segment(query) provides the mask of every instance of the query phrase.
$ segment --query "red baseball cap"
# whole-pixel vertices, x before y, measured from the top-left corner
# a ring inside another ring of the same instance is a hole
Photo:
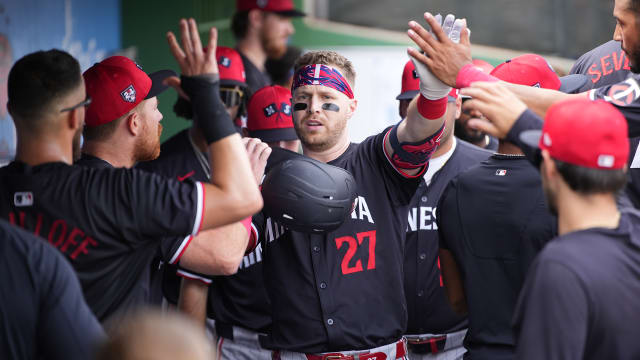
[[[216,56],[220,77],[221,85],[229,85],[247,87],[245,69],[239,53],[234,48],[219,46],[216,49]]]
[[[293,17],[301,17],[307,15],[303,12],[296,9],[295,8],[292,0],[236,0],[236,7],[237,11],[247,11],[255,9],[277,13],[284,16]]]
[[[112,56],[99,63],[95,64],[83,73],[87,93],[92,99],[91,105],[87,109],[85,117],[85,125],[90,127],[102,125],[117,119],[124,115],[144,100],[158,95],[169,87],[162,82],[167,78],[178,74],[170,70],[163,70],[147,75],[137,63],[123,56]]]
[[[525,54],[499,64],[490,74],[504,81],[512,83],[548,89],[558,90],[567,93],[573,93],[580,89],[588,79],[585,75],[570,75],[559,78],[549,63],[541,56],[534,54]]]
[[[255,92],[249,100],[248,106],[247,129],[250,136],[258,138],[265,142],[297,140],[298,138],[293,125],[291,102],[291,91],[281,86],[275,85],[264,87]]]
[[[481,59],[472,59],[472,64],[478,68],[485,73],[490,74],[492,70],[493,72],[494,66],[489,63],[488,62]]]
[[[547,150],[552,158],[571,164],[584,167],[598,169],[621,169],[626,167],[629,154],[629,146],[627,122],[624,116],[612,105],[602,100],[591,101],[585,98],[577,98],[559,102],[550,107],[546,114],[542,130],[532,130],[524,131],[520,136],[521,140],[531,146]]]

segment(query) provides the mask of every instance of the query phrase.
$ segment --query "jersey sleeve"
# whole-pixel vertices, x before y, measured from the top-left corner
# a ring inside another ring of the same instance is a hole
[[[46,359],[88,359],[93,357],[96,346],[105,339],[105,334],[100,324],[86,303],[78,280],[75,273],[66,260],[55,250],[44,243],[40,243],[41,257],[37,264],[39,272],[39,287],[43,290],[40,296],[40,305],[37,332],[39,352],[46,355]]]
[[[520,295],[519,301],[515,311],[514,326],[517,344],[517,359],[576,359],[583,358],[587,334],[588,318],[588,296],[578,276],[564,264],[556,261],[548,261],[542,260],[535,263],[530,272]]]
[[[628,126],[629,137],[636,137],[640,136],[640,75],[633,74],[621,82],[588,91],[589,99],[594,100],[600,99],[608,102],[615,106],[626,118]]]
[[[181,182],[137,169],[114,169],[108,173],[102,172],[93,172],[93,178],[89,183],[88,196],[94,197],[93,204],[102,204],[86,209],[91,213],[94,225],[97,229],[96,233],[119,231],[112,237],[119,237],[135,246],[135,242],[161,239],[168,237],[176,237],[184,240],[187,235],[197,235],[200,229],[204,213],[205,191],[203,183],[188,181]]]

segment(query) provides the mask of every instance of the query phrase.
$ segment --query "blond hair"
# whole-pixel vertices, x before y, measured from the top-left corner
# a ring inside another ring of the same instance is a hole
[[[352,63],[345,57],[334,51],[329,51],[322,50],[318,51],[311,51],[306,53],[299,57],[294,66],[294,71],[298,71],[302,67],[313,64],[322,64],[337,68],[349,83],[352,88],[355,86],[355,80],[356,74]]]

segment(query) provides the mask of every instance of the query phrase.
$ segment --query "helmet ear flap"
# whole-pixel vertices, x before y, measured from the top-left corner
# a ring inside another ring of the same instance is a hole
[[[352,175],[344,169],[323,163],[303,156],[297,156],[296,158],[285,160],[272,167],[268,172],[262,184],[262,193],[264,201],[264,212],[274,220],[292,230],[307,233],[320,233],[327,232],[337,229],[348,218],[352,211],[356,196],[356,182]]]

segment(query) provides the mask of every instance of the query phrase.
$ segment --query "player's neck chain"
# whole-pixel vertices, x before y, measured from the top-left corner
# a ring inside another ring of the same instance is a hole
[[[192,148],[197,160],[206,176],[208,180],[210,180],[211,174],[210,166],[207,158],[204,153],[201,152],[195,144],[190,133],[188,131],[188,138]]]

